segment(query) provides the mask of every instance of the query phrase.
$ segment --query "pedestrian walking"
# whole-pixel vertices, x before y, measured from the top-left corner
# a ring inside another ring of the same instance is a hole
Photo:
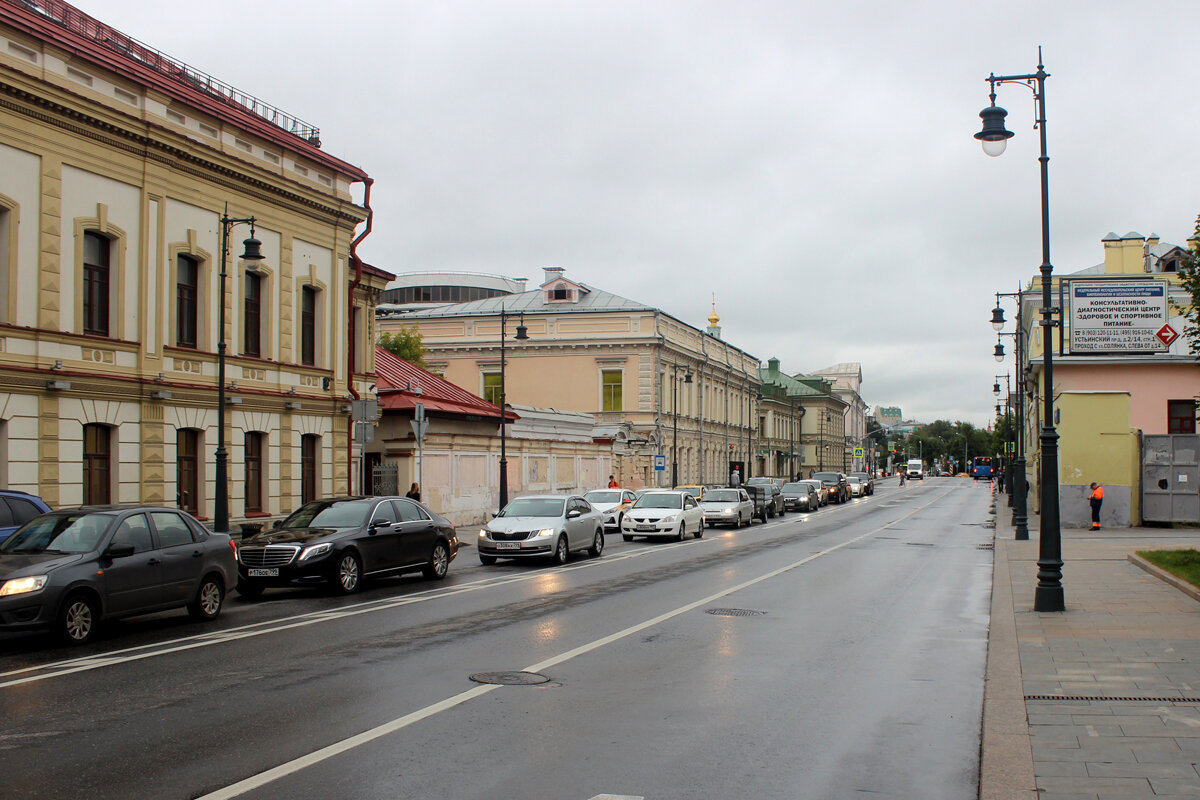
[[[1100,513],[1104,495],[1103,487],[1095,482],[1090,483],[1091,492],[1089,500],[1091,511],[1092,523],[1091,530],[1097,530],[1101,528],[1100,521]]]
[[[899,473],[899,485],[903,487],[906,483],[907,473],[907,469],[901,469]]]
[[[419,484],[414,481],[411,485],[410,489],[406,495],[407,498],[419,501],[421,500],[420,489]]]
[[[729,486],[733,488],[737,488],[741,486],[741,475],[739,467],[735,465],[732,470],[729,477]]]

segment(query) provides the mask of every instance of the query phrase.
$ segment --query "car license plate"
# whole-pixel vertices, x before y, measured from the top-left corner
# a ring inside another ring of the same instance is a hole
[[[657,526],[652,524],[639,524],[636,526],[636,530],[641,531],[653,531],[657,529]]]
[[[497,550],[520,550],[520,542],[497,542],[495,545]]]
[[[247,573],[248,577],[278,577],[279,573],[278,568],[248,568]]]

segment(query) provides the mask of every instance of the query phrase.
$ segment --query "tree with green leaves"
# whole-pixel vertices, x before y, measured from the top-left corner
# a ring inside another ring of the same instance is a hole
[[[1183,260],[1178,272],[1183,287],[1191,297],[1190,307],[1184,310],[1185,323],[1184,336],[1188,340],[1190,352],[1200,360],[1200,216],[1198,214],[1193,236],[1189,241],[1189,251]]]
[[[419,329],[415,326],[403,326],[394,335],[383,331],[376,344],[396,356],[420,367],[425,367],[424,358],[425,350]]]

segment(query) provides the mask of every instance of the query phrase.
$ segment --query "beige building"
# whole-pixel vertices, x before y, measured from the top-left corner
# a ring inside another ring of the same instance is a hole
[[[755,445],[759,383],[757,359],[722,339],[714,310],[708,330],[700,330],[656,308],[568,279],[562,268],[546,268],[543,284],[530,291],[406,313],[380,311],[377,321],[380,332],[416,325],[422,335],[430,370],[494,403],[500,403],[502,311],[506,319],[504,390],[508,403],[592,414],[613,443],[613,471],[624,486],[668,485],[676,466],[679,483],[719,483],[727,480],[731,462],[750,462]],[[517,325],[524,325],[528,339],[515,339]]]
[[[759,473],[779,477],[794,477],[798,474],[829,469],[849,471],[842,456],[846,439],[843,425],[847,415],[847,404],[834,393],[832,381],[814,376],[796,377],[780,371],[780,359],[770,358],[766,368],[761,369],[760,441],[758,447]]]
[[[842,430],[844,455],[840,469],[847,471],[864,471],[867,467],[865,454],[867,430],[866,418],[870,407],[862,398],[860,392],[862,380],[861,364],[854,362],[838,364],[813,372],[811,376],[828,380],[832,385],[832,394],[844,402],[844,419],[841,423]],[[862,455],[855,454],[861,449]]]
[[[353,463],[346,404],[371,383],[373,300],[391,276],[354,258],[355,229],[370,213],[350,197],[353,183],[371,184],[365,172],[320,150],[317,129],[125,36],[63,2],[0,2],[0,377],[0,485],[40,494],[53,506],[111,502],[174,502],[204,518],[212,518],[217,493],[214,452],[218,441],[217,382],[220,342],[226,345],[227,406],[224,423],[230,482],[229,517],[241,521],[286,513],[306,497],[347,491]],[[238,258],[252,229],[264,258],[255,264]],[[227,229],[231,243],[222,281],[222,233]],[[255,224],[224,224],[222,214]]]

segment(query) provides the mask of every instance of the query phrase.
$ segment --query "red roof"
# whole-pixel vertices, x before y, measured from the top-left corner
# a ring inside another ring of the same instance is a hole
[[[405,360],[399,358],[383,348],[375,347],[376,392],[380,406],[384,410],[413,412],[415,402],[423,402],[426,412],[440,415],[477,416],[500,421],[499,407]],[[520,417],[510,410],[505,415],[510,422]],[[420,386],[421,394],[415,394],[410,387]]]

